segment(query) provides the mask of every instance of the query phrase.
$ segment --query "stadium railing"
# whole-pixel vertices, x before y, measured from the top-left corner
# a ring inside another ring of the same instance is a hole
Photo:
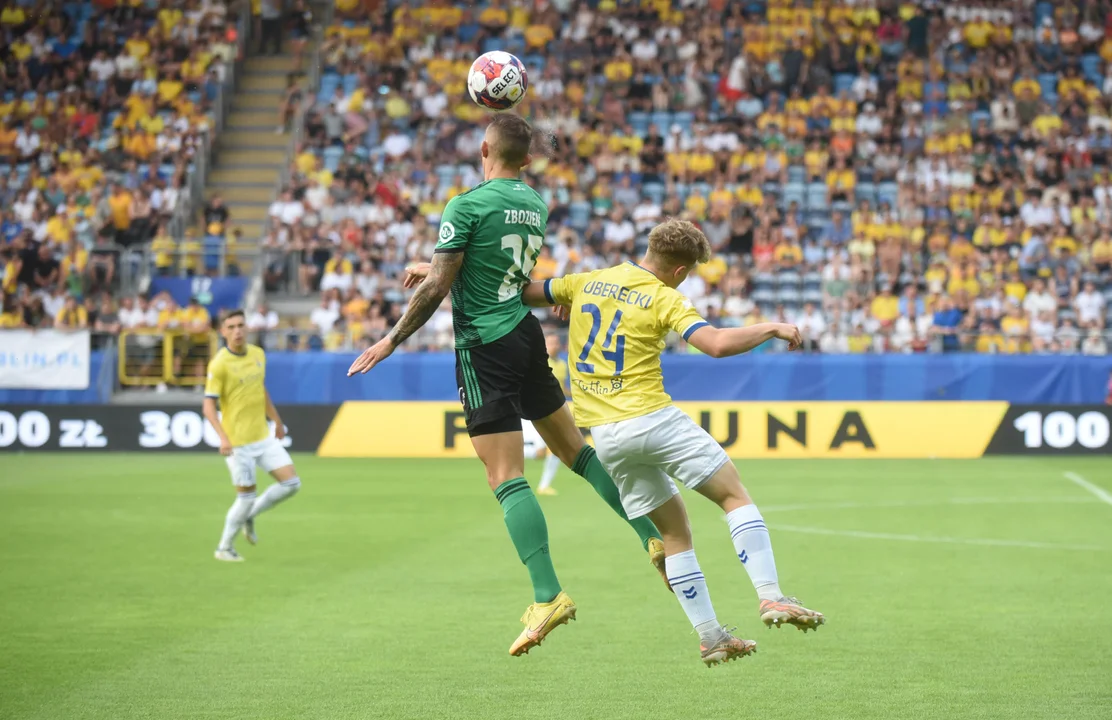
[[[174,385],[184,387],[204,385],[206,365],[219,347],[217,334],[213,332],[199,334],[150,329],[121,331],[118,342],[118,379],[122,386],[145,386]]]

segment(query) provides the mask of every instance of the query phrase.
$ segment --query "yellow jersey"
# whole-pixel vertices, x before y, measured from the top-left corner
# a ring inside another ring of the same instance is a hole
[[[236,354],[224,346],[209,363],[205,391],[205,397],[218,399],[222,415],[222,425],[233,447],[243,446],[265,439],[269,434],[266,412],[266,393],[264,384],[266,364],[265,352],[259,347],[248,343],[243,354]]]
[[[631,261],[614,267],[545,281],[544,289],[549,303],[570,306],[569,365],[575,420],[580,427],[593,427],[638,417],[669,406],[673,402],[664,389],[660,360],[666,336],[673,330],[686,338],[707,323],[680,292],[667,286],[648,270]]]

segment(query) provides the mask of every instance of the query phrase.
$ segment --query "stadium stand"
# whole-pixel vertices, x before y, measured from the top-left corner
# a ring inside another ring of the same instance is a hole
[[[713,323],[729,326],[780,318],[799,323],[813,352],[1106,353],[1112,309],[1112,6],[1107,2],[985,1],[963,5],[932,0],[792,3],[786,0],[661,0],[654,2],[492,0],[467,7],[445,0],[367,3],[338,0],[321,45],[305,51],[319,58],[320,77],[267,78],[267,89],[279,97],[268,121],[293,130],[288,170],[247,148],[210,185],[210,192],[248,191],[225,219],[211,196],[199,234],[180,241],[166,224],[165,193],[182,185],[182,163],[150,167],[162,135],[114,127],[100,150],[92,142],[81,170],[33,162],[20,153],[33,146],[35,99],[21,99],[22,118],[4,125],[10,175],[4,187],[5,258],[27,253],[14,224],[26,220],[92,238],[85,255],[57,243],[8,277],[26,321],[57,314],[65,299],[64,278],[78,268],[104,285],[121,268],[97,257],[97,243],[134,244],[138,233],[152,234],[156,275],[205,277],[215,285],[238,276],[257,277],[273,307],[258,313],[270,347],[316,350],[360,348],[384,334],[406,306],[398,276],[407,261],[430,257],[439,214],[448,200],[480,180],[477,158],[485,113],[469,101],[463,88],[470,61],[484,50],[505,49],[518,55],[530,70],[531,88],[521,111],[551,136],[551,151],[531,166],[528,178],[550,204],[549,238],[533,275],[539,278],[612,264],[641,252],[652,223],[669,214],[696,220],[713,242],[716,256],[681,288]],[[180,112],[172,94],[181,72],[168,69],[166,79],[134,84],[153,89],[150,101],[119,99],[122,118],[150,105],[179,119],[186,148],[209,95]],[[115,126],[87,88],[72,98],[60,80],[56,102],[73,102],[76,127]],[[85,226],[77,208],[53,201],[75,174],[89,184],[89,207],[106,209]],[[445,306],[413,347],[450,347],[450,312]],[[191,48],[176,40],[169,45],[192,59],[220,35],[199,33]],[[286,15],[294,37],[304,37],[308,20],[299,4]],[[142,32],[104,55],[142,56]],[[260,143],[259,118],[234,138]],[[103,171],[110,157],[139,177]],[[230,244],[220,233],[231,222],[242,237]],[[40,192],[29,205],[19,173]],[[88,292],[86,310],[93,319],[101,302]],[[138,199],[125,218],[122,194]],[[276,133],[271,150],[290,142]]]

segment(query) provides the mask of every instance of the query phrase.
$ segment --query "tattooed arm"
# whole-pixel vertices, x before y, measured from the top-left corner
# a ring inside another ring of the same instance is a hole
[[[407,310],[387,336],[361,354],[348,369],[348,377],[358,373],[364,374],[391,355],[394,350],[427,322],[447,295],[463,261],[464,254],[461,250],[457,252],[439,252],[435,254],[427,275],[410,300]]]
[[[432,316],[448,293],[462,264],[464,252],[435,252],[428,274],[410,300],[407,310],[387,336],[395,347],[401,344],[425,324]]]

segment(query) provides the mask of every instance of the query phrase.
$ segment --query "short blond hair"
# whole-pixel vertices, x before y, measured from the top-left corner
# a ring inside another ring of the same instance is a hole
[[[648,253],[661,262],[671,267],[692,267],[698,263],[707,263],[711,256],[711,246],[705,234],[692,222],[673,218],[669,218],[652,229],[649,235],[648,244]]]

